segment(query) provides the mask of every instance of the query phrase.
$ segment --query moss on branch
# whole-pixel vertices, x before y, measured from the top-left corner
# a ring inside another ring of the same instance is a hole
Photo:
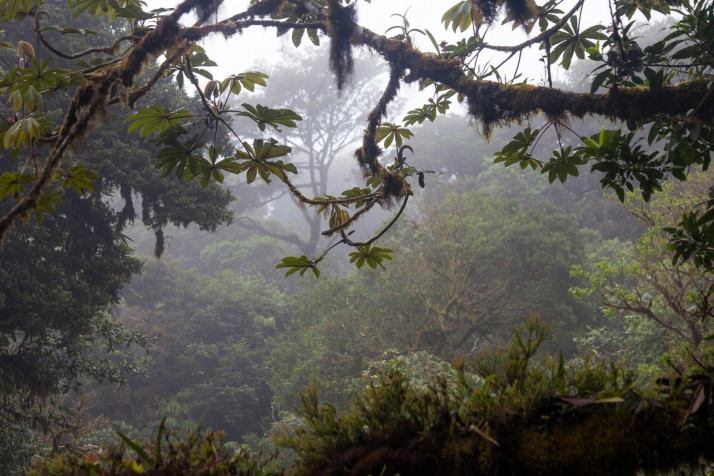
[[[656,92],[645,88],[622,88],[603,94],[576,93],[552,88],[527,85],[512,85],[471,79],[467,76],[458,60],[441,58],[418,51],[406,43],[376,34],[366,29],[362,29],[356,39],[380,54],[391,64],[398,64],[408,72],[403,80],[410,82],[427,79],[448,86],[467,98],[470,114],[488,130],[495,125],[519,121],[540,112],[554,118],[566,116],[582,117],[586,115],[597,115],[628,122],[645,122],[662,115],[674,117],[690,115],[704,122],[711,122],[714,109],[714,97],[709,88],[710,80],[699,80],[661,87]]]

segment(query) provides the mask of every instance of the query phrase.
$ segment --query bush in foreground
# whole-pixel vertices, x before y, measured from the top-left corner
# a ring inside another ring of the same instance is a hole
[[[305,424],[276,438],[279,445],[295,451],[296,460],[285,474],[376,475],[396,474],[507,475],[637,474],[688,468],[714,461],[714,396],[714,367],[694,356],[687,368],[670,377],[662,377],[647,388],[637,388],[633,374],[622,365],[600,363],[566,364],[561,355],[542,355],[538,351],[548,332],[536,319],[516,331],[508,347],[481,356],[472,367],[457,366],[457,372],[444,372],[427,383],[413,382],[400,364],[386,367],[364,387],[349,410],[340,414],[334,406],[319,404],[316,387],[302,396]],[[242,448],[231,454],[216,434],[195,432],[183,440],[164,434],[161,426],[154,444],[139,445],[120,434],[124,444],[100,455],[83,456],[67,454],[35,463],[30,475],[221,474],[275,474],[284,472],[261,455],[252,455]],[[127,445],[135,451],[127,455]]]

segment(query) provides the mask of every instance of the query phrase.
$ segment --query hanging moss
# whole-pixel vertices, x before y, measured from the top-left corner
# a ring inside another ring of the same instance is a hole
[[[354,4],[342,7],[339,0],[330,0],[328,4],[327,25],[329,34],[331,39],[330,54],[330,68],[336,76],[338,90],[342,90],[345,84],[351,76],[353,72],[354,63],[352,55],[352,50],[351,39],[356,26],[355,21],[355,13]]]

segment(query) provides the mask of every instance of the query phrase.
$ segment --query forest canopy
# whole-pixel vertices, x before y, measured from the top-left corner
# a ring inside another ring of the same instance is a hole
[[[126,383],[143,401],[104,395],[101,406],[119,417],[143,414],[144,423],[160,427],[157,446],[148,452],[121,433],[122,440],[140,455],[132,462],[159,468],[174,461],[160,458],[165,426],[191,430],[196,412],[241,436],[289,418],[279,416],[281,404],[301,399],[304,409],[298,423],[282,439],[305,474],[353,468],[356,473],[472,472],[477,460],[485,473],[579,474],[593,467],[632,471],[678,468],[711,459],[714,372],[710,344],[714,263],[714,192],[707,172],[714,140],[714,3],[711,0],[603,1],[606,22],[587,16],[592,0],[467,0],[432,7],[444,29],[411,25],[409,12],[393,16],[387,32],[372,31],[358,22],[360,8],[383,0],[252,0],[236,12],[233,1],[184,0],[169,9],[139,0],[0,0],[0,451],[31,428],[59,428],[51,437],[54,451],[68,432],[79,431],[66,417],[71,413],[60,397],[89,380]],[[171,226],[213,231],[232,222],[234,211],[271,202],[283,192],[299,205],[310,236],[305,239],[256,216],[243,221],[247,237],[199,251],[218,263],[229,261],[231,252],[260,263],[273,256],[298,252],[269,264],[285,274],[317,277],[328,267],[328,253],[341,253],[357,270],[382,272],[376,279],[354,274],[288,295],[291,285],[280,285],[250,269],[204,277],[178,269],[176,262],[144,264],[145,275],[127,234],[136,220],[152,234],[154,256],[166,251],[165,231]],[[303,78],[276,69],[275,78],[259,70],[236,71],[221,77],[206,42],[228,41],[237,54],[255,47],[242,33],[268,29],[301,50],[308,44],[328,46],[323,73],[331,82],[310,98]],[[560,346],[573,358],[574,347],[594,342],[596,350],[614,354],[636,341],[639,347],[625,351],[647,373],[653,358],[669,353],[675,377],[658,377],[657,388],[636,386],[640,381],[623,364],[607,364],[595,353],[566,361],[563,353],[542,356],[548,327],[532,316],[510,339],[505,335],[526,313],[544,313],[554,320]],[[580,211],[577,218],[538,198],[529,186],[513,201],[495,166],[589,191],[566,205]],[[598,208],[604,188],[641,222],[646,231],[630,249],[607,229],[577,231],[585,215],[608,212]],[[305,376],[329,377],[325,388],[346,405],[346,389],[360,372],[368,383],[355,393],[358,403],[344,414],[318,403],[316,389],[297,397]],[[174,456],[210,455],[201,463],[235,471],[243,455],[212,460],[218,440],[211,432],[203,440],[196,431],[187,445],[168,443]],[[343,191],[334,193],[328,169],[345,149],[361,172]],[[157,330],[175,339],[163,341],[150,359],[161,372],[148,382],[137,377],[146,360],[140,352]],[[430,140],[427,125],[475,124],[481,136],[440,135]],[[230,206],[239,182],[255,192],[259,183],[272,185],[265,197]],[[425,102],[400,112],[405,85],[417,85]],[[494,352],[466,366],[438,364],[476,354],[482,345]],[[521,60],[529,56],[543,64],[541,77],[525,77]],[[557,74],[584,74],[584,90],[563,86]],[[504,44],[494,41],[494,30],[516,30],[523,41]],[[371,235],[359,226],[375,215],[388,219]],[[461,151],[438,157],[446,137],[458,139]],[[641,24],[662,20],[661,31],[639,38]],[[104,466],[136,470],[114,452]],[[586,435],[609,422],[592,452]],[[573,452],[553,459],[558,443],[571,441]],[[478,180],[465,186],[458,177],[479,168]],[[617,318],[621,336],[598,325]],[[389,345],[412,354],[383,358]],[[328,94],[345,100],[340,107],[321,102]],[[487,154],[483,142],[509,136]],[[409,377],[427,367],[430,383]]]
[[[416,184],[425,185],[429,171],[412,167],[406,160],[412,148],[404,141],[413,135],[409,128],[446,112],[454,100],[464,103],[487,137],[496,126],[539,119],[542,125],[525,127],[497,156],[497,161],[541,170],[552,181],[578,175],[585,166],[601,174],[602,186],[613,189],[622,201],[625,191],[638,187],[646,201],[668,176],[684,179],[690,167],[709,165],[711,139],[712,83],[709,79],[712,34],[710,2],[610,2],[611,25],[589,24],[583,16],[584,0],[567,5],[557,1],[459,2],[442,14],[443,25],[457,33],[458,41],[437,43],[433,32],[410,27],[407,19],[384,36],[355,23],[360,2],[252,0],[244,11],[222,18],[221,1],[184,1],[174,8],[148,11],[142,1],[71,1],[66,4],[73,18],[105,17],[117,24],[116,35],[81,51],[63,51],[52,46],[55,35],[93,35],[91,29],[68,26],[40,0],[3,0],[4,21],[31,27],[35,41],[20,40],[3,46],[16,52],[15,65],[9,64],[4,86],[11,99],[3,131],[4,147],[12,152],[3,175],[0,197],[15,202],[0,218],[0,236],[5,236],[14,222],[53,211],[64,187],[82,194],[94,191],[94,171],[82,163],[70,164],[64,159],[75,142],[87,136],[112,107],[130,107],[129,131],[153,137],[158,147],[155,166],[163,174],[206,185],[223,181],[227,173],[244,175],[246,181],[282,182],[300,202],[330,215],[329,227],[321,233],[354,248],[351,261],[376,267],[390,253],[374,244],[376,237],[359,240],[349,234],[350,226],[376,206],[395,208],[400,215]],[[233,101],[266,84],[266,75],[254,70],[215,79],[209,69],[214,64],[199,44],[215,34],[232,39],[248,28],[268,28],[290,36],[298,48],[306,34],[311,43],[330,42],[329,66],[340,90],[352,79],[355,49],[367,49],[388,63],[390,76],[379,97],[369,108],[361,145],[354,155],[364,173],[364,182],[336,196],[305,196],[294,184],[295,167],[290,161],[291,148],[269,133],[299,126],[303,118],[293,110]],[[711,265],[710,222],[714,212],[692,211],[672,233],[678,258],[692,258],[700,265]],[[553,88],[552,70],[588,56],[595,63],[590,92],[579,93]],[[409,111],[398,124],[382,120],[404,83],[416,83],[434,93],[426,105]],[[196,101],[189,107],[152,103],[136,106],[166,76],[194,92]],[[635,18],[649,19],[656,12],[678,18],[663,39],[643,49],[636,42]],[[568,127],[569,120],[589,115],[601,116],[627,127],[581,138]],[[489,25],[497,21],[530,34],[521,44],[499,45],[489,43]],[[527,84],[517,69],[522,55],[540,55],[545,67],[544,85]],[[285,258],[279,266],[289,273],[311,270],[317,276],[322,255]],[[535,157],[531,150],[545,134],[556,134],[559,146],[549,156]],[[43,103],[65,91],[69,92],[59,115],[49,115]],[[239,120],[255,124],[254,138],[239,136],[232,123]],[[505,56],[498,66],[479,60],[489,51]],[[423,51],[415,47],[415,35],[428,37],[433,48]],[[384,155],[392,143],[398,149],[394,160]],[[157,228],[157,255],[161,252],[160,222]],[[498,73],[513,62],[513,75]]]

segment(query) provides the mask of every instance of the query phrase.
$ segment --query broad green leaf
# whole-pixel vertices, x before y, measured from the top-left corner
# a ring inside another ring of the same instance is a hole
[[[441,20],[447,30],[451,24],[452,31],[456,32],[458,30],[463,32],[470,28],[472,24],[476,25],[480,24],[483,20],[479,9],[468,0],[464,0],[457,3],[446,11],[443,15]]]
[[[228,89],[234,94],[239,94],[243,88],[249,91],[254,92],[256,85],[259,86],[265,87],[266,83],[265,79],[269,76],[259,71],[250,71],[230,76],[221,82],[221,93]]]
[[[260,130],[264,131],[267,125],[269,125],[278,131],[282,130],[277,126],[296,127],[296,121],[302,120],[302,117],[290,109],[273,109],[259,104],[255,106],[245,103],[241,104],[245,110],[237,112],[236,115],[250,118],[257,123]]]
[[[97,188],[93,182],[97,181],[99,178],[99,174],[95,171],[87,169],[83,164],[79,163],[72,166],[65,171],[59,171],[57,174],[58,178],[62,180],[62,186],[66,188],[73,188],[78,194],[83,195],[88,192],[96,192]]]
[[[3,199],[8,196],[16,197],[24,192],[25,184],[31,183],[34,181],[35,177],[25,174],[19,173],[5,172],[0,177],[0,199]]]
[[[357,268],[361,269],[366,263],[370,268],[374,269],[379,265],[383,270],[382,260],[392,260],[392,255],[391,257],[392,250],[387,248],[382,248],[369,245],[365,246],[358,246],[357,251],[349,253],[350,259],[350,263],[354,263]]]
[[[5,149],[16,149],[22,146],[29,147],[31,143],[41,137],[42,129],[39,121],[33,117],[27,117],[19,120],[8,129],[4,134],[3,143]]]
[[[42,225],[44,217],[44,213],[55,213],[55,205],[62,202],[59,192],[50,192],[42,195],[39,201],[36,209],[37,217],[37,221],[38,225]]]
[[[151,15],[143,11],[141,7],[145,5],[145,2],[140,0],[70,0],[67,4],[67,8],[72,10],[72,17],[75,18],[85,11],[98,17],[107,16],[110,20],[114,20],[118,17],[133,19],[146,19],[151,18]]]
[[[189,112],[183,109],[175,111],[171,111],[165,108],[160,104],[157,103],[148,108],[144,108],[128,117],[125,122],[132,122],[127,131],[131,133],[140,128],[140,136],[147,136],[155,132],[162,133],[169,129],[170,127],[183,124],[193,117]]]
[[[275,266],[276,269],[283,268],[288,268],[285,277],[289,276],[297,272],[298,272],[302,277],[309,268],[311,270],[317,279],[320,275],[320,271],[316,265],[324,258],[322,257],[310,261],[304,254],[300,257],[294,257],[290,256],[282,259],[281,263]]]
[[[401,147],[404,139],[410,139],[414,134],[408,129],[404,128],[399,125],[387,122],[386,122],[377,129],[375,138],[377,142],[384,141],[384,147],[388,148],[394,140],[398,149]]]

